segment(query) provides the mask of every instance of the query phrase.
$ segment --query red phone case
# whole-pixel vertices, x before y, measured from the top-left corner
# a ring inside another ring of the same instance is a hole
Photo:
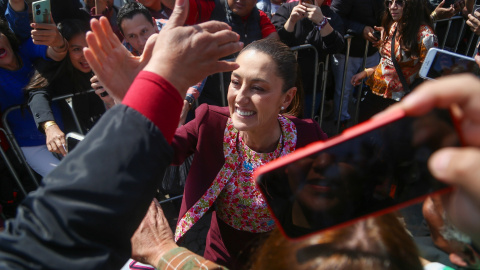
[[[339,144],[378,128],[400,119],[406,116],[405,112],[400,109],[395,109],[390,111],[390,113],[380,118],[374,118],[345,130],[343,133],[326,141],[313,143],[290,154],[273,161],[257,169],[254,173],[254,177],[258,188],[266,199],[266,196],[259,183],[259,176],[266,173],[279,169],[282,167],[323,150]],[[325,230],[336,229],[350,225],[356,222],[370,217],[379,216],[425,200],[429,196],[435,194],[443,194],[452,191],[453,187],[449,187],[406,201],[385,209],[366,215],[352,219],[346,222],[299,237],[294,239],[303,239],[311,235]],[[286,238],[293,238],[286,234],[278,219],[274,214],[273,210],[270,204],[268,204],[269,210],[273,215],[276,223]],[[458,124],[452,116],[453,123],[461,143],[461,136],[460,136]]]

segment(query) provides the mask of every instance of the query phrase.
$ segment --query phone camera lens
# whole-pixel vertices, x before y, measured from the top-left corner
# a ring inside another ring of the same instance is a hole
[[[37,10],[40,9],[40,5],[36,5],[36,8]]]
[[[41,13],[40,9],[39,11],[38,9],[36,12],[36,15],[40,15]]]

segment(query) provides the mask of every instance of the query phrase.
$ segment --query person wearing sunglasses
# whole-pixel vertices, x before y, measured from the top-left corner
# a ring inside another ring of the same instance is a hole
[[[374,114],[384,109],[398,101],[412,90],[419,81],[419,71],[429,49],[438,46],[438,41],[433,29],[431,19],[425,1],[419,0],[388,0],[384,2],[386,7],[383,17],[381,27],[374,27],[381,32],[380,50],[381,58],[380,62],[376,67],[368,68],[353,76],[351,80],[353,86],[359,85],[364,78],[368,78],[366,82],[372,91],[367,93],[360,112],[360,121],[365,120]]]

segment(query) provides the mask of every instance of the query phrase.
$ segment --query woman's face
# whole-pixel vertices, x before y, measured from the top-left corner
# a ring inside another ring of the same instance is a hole
[[[8,69],[12,69],[14,65],[15,60],[15,56],[12,48],[7,36],[0,32],[0,68]]]
[[[245,51],[238,56],[236,61],[239,65],[238,69],[232,72],[228,93],[228,102],[230,114],[235,128],[240,131],[257,133],[262,132],[267,135],[278,125],[277,116],[282,107],[287,108],[296,93],[296,88],[291,88],[285,93],[282,92],[284,81],[276,74],[277,66],[270,56],[252,49]]]
[[[403,9],[405,2],[405,0],[388,0],[384,3],[386,3],[386,7],[387,7],[392,17],[393,21],[398,22],[401,18],[403,14]]]
[[[84,56],[83,49],[83,48],[87,47],[86,37],[85,33],[81,33],[76,35],[72,38],[69,41],[69,56],[73,66],[78,70],[84,73],[87,73],[91,71],[91,69],[89,65]]]

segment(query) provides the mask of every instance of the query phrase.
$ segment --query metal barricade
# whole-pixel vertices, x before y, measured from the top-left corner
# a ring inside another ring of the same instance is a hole
[[[440,22],[447,22],[447,28],[445,34],[445,35],[439,46],[439,48],[444,49],[448,37],[451,31],[451,26],[454,21],[460,21],[462,22],[458,37],[456,41],[455,40],[455,44],[454,48],[452,48],[454,52],[458,53],[459,45],[461,40],[466,37],[464,36],[466,32],[466,20],[462,17],[464,16],[455,16],[448,19],[444,19],[435,21],[434,26],[434,27],[436,31],[437,24]],[[475,33],[471,32],[465,49],[464,55],[468,55],[471,50],[472,43],[474,46],[478,43],[479,39],[479,38]],[[473,57],[476,53],[474,50],[471,56]],[[476,37],[476,41],[474,44],[473,42]]]
[[[30,177],[34,184],[38,187],[39,184],[34,172],[27,163],[22,151],[15,138],[13,133],[7,120],[8,116],[12,111],[21,109],[20,105],[9,107],[2,115],[2,123],[5,129],[5,134],[9,144],[17,157],[21,165],[23,165],[27,171]],[[77,116],[71,103],[72,96],[87,94],[91,93],[95,91],[94,88],[86,91],[79,93],[65,95],[52,98],[52,102],[53,101],[65,100],[69,106],[71,112],[77,128],[80,134],[84,135],[82,130]]]
[[[292,51],[297,52],[301,50],[312,49],[314,50],[315,57],[314,60],[315,65],[314,69],[313,90],[312,107],[311,118],[314,118],[316,98],[317,84],[319,68],[319,64],[318,63],[319,59],[318,52],[314,46],[310,44],[302,44],[304,45],[295,46],[290,48]],[[323,110],[324,96],[325,91],[323,91],[322,104],[321,110]]]
[[[26,196],[27,194],[26,190],[21,181],[13,166],[3,149],[0,146],[0,154],[6,166],[14,179],[23,195]],[[0,128],[0,131],[4,133],[7,137],[8,136],[6,132],[3,128]]]

